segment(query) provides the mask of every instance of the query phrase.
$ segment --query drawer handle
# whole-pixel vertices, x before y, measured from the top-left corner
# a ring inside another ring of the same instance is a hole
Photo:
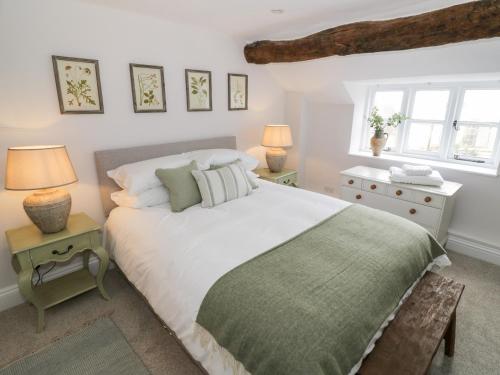
[[[66,250],[62,251],[57,250],[53,250],[52,253],[54,255],[63,255],[68,253],[73,249],[73,245],[69,245]]]
[[[427,196],[427,198],[426,196],[424,200],[427,204],[428,203],[432,201],[432,198],[430,196]]]
[[[394,193],[398,196],[401,196],[403,194],[402,190],[398,190]]]
[[[348,182],[349,186],[350,185],[354,184],[354,180],[350,179]]]
[[[362,196],[361,194],[357,194],[356,197],[357,200],[359,200],[363,197]]]
[[[413,215],[417,213],[415,212],[417,212],[415,208],[411,208],[409,211],[409,213]]]
[[[370,186],[371,190],[375,190],[377,187],[377,185],[373,184]]]

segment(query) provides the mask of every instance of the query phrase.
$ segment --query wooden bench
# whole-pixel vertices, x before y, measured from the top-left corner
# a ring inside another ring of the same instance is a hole
[[[401,307],[395,318],[385,330],[381,338],[377,341],[374,349],[363,362],[358,374],[365,375],[407,374],[412,375],[427,374],[433,359],[443,339],[445,340],[445,354],[450,357],[454,355],[456,320],[456,310],[465,286],[461,284],[432,272],[427,272]]]

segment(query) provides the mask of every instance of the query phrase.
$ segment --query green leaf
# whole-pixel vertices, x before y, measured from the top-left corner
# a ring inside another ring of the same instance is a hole
[[[194,95],[198,94],[198,91],[194,90],[192,90],[192,94]]]

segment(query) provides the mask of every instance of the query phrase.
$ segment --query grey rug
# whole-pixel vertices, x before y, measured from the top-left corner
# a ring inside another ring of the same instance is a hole
[[[97,321],[76,334],[65,337],[42,350],[21,359],[0,370],[0,375],[91,375],[95,374],[118,375],[143,375],[150,374],[140,359],[130,346],[121,332],[110,319],[106,318]]]

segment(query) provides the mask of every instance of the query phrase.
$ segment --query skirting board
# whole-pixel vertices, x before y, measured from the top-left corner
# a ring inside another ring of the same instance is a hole
[[[498,265],[500,265],[500,247],[495,246],[481,241],[464,236],[449,231],[448,241],[446,245],[446,249],[474,258]]]
[[[2,311],[22,303],[25,301],[19,291],[17,283],[4,288],[0,289],[0,311]],[[55,269],[44,277],[45,282],[74,271],[82,267],[82,261],[77,261],[61,267]],[[98,265],[99,263],[97,258],[92,257],[89,262],[89,267],[92,272],[97,272]]]

